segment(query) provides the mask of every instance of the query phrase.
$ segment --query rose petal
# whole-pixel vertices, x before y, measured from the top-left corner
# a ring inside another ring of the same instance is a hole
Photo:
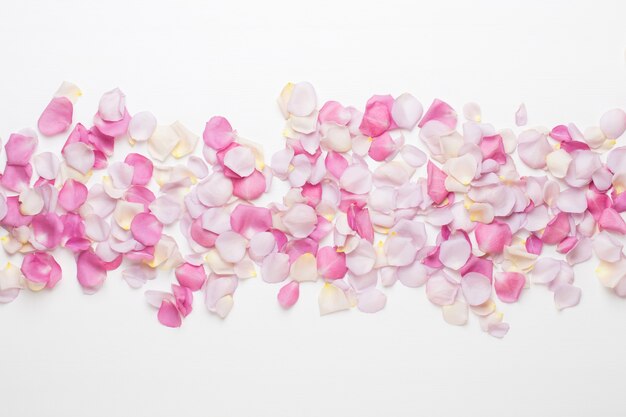
[[[581,296],[581,289],[572,285],[568,284],[565,284],[558,286],[554,293],[554,301],[556,306],[558,310],[563,310],[563,309],[575,306],[579,303]]]
[[[297,301],[299,297],[299,283],[295,281],[292,281],[287,284],[281,288],[277,296],[278,301],[282,308],[288,309],[293,306]]]
[[[494,287],[496,294],[500,300],[506,303],[513,303],[518,301],[522,290],[526,284],[526,279],[523,274],[516,272],[502,272],[495,275]]]
[[[38,128],[41,133],[46,136],[53,136],[68,130],[72,123],[73,109],[73,104],[67,97],[54,97],[45,108],[38,120]]]

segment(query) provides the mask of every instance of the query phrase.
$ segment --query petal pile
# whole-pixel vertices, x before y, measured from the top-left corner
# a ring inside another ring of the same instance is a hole
[[[159,323],[178,328],[192,311],[194,292],[201,292],[207,310],[223,319],[232,311],[239,281],[257,277],[276,286],[277,305],[288,310],[298,303],[301,285],[319,285],[318,303],[320,316],[354,308],[372,314],[386,306],[385,289],[399,283],[409,288],[424,287],[427,299],[442,312],[443,320],[459,327],[474,317],[483,331],[500,339],[510,330],[497,304],[517,302],[530,287],[543,287],[552,294],[556,310],[562,310],[579,304],[582,290],[575,285],[573,266],[596,257],[600,261],[596,271],[600,283],[619,296],[626,297],[626,260],[622,242],[626,231],[626,147],[615,147],[626,130],[626,112],[613,108],[600,117],[598,124],[581,130],[574,123],[529,127],[524,103],[514,113],[517,132],[484,122],[480,105],[468,102],[459,114],[445,101],[435,98],[426,110],[414,95],[373,95],[361,109],[333,101],[321,102],[310,82],[288,83],[279,95],[278,104],[285,120],[284,145],[266,162],[261,146],[242,137],[224,116],[210,117],[199,136],[180,123],[162,124],[149,111],[129,112],[125,94],[117,88],[103,94],[91,124],[73,123],[73,106],[82,92],[72,83],[63,83],[37,120],[38,132],[47,137],[68,133],[60,152],[38,152],[38,134],[30,128],[11,134],[4,147],[6,162],[0,174],[0,222],[2,246],[9,256],[22,256],[20,268],[10,262],[0,272],[0,303],[12,302],[22,290],[37,291],[54,288],[64,275],[53,254],[66,248],[75,258],[78,283],[86,294],[96,293],[106,282],[109,271],[122,268],[121,277],[133,288],[140,288],[169,270],[176,281],[167,284],[168,291],[146,290],[146,299],[156,310]],[[135,151],[114,159],[116,142],[128,141]],[[185,242],[176,241],[172,228],[180,230]],[[275,199],[279,181],[284,192]]]

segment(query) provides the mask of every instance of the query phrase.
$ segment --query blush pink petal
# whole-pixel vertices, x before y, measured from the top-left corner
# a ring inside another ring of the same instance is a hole
[[[581,289],[570,284],[563,284],[558,286],[554,292],[554,301],[557,308],[559,310],[576,306],[580,302],[581,294]]]
[[[541,254],[543,246],[543,241],[539,238],[533,234],[526,239],[525,246],[527,252],[532,254],[539,255]]]
[[[176,306],[182,317],[186,317],[191,313],[192,309],[193,295],[191,290],[186,287],[173,284],[172,286],[172,290],[176,304]]]
[[[331,174],[337,178],[341,178],[343,174],[348,166],[348,162],[344,156],[337,152],[329,151],[325,159],[325,167]]]
[[[408,130],[412,130],[423,115],[423,106],[415,97],[408,93],[404,93],[395,99],[391,111],[392,119],[398,126],[400,128]]]
[[[207,275],[203,265],[193,265],[189,263],[184,263],[175,269],[175,274],[176,278],[180,285],[188,288],[192,291],[197,291],[201,289],[207,279]]]
[[[128,111],[125,111],[123,117],[118,121],[107,121],[103,119],[97,114],[94,117],[94,124],[98,131],[107,136],[112,137],[118,137],[123,135],[127,132],[131,117]]]
[[[289,255],[284,253],[274,252],[265,258],[261,266],[261,276],[264,281],[270,283],[276,283],[284,281],[289,274],[290,268]]]
[[[570,225],[569,216],[565,213],[559,213],[547,224],[543,234],[542,235],[542,242],[549,244],[556,244],[565,238],[566,238],[570,231]]]
[[[471,255],[469,259],[463,267],[458,272],[463,276],[471,272],[476,272],[488,277],[491,281],[493,276],[493,263],[490,259],[482,258]]]
[[[445,186],[445,181],[447,176],[441,169],[436,166],[430,161],[428,161],[427,166],[427,192],[430,197],[435,204],[440,204],[446,199],[448,195],[448,191]]]
[[[25,278],[29,281],[36,284],[42,284],[47,288],[53,288],[62,277],[62,271],[60,266],[50,254],[43,252],[32,252],[25,256],[22,262],[21,271]]]
[[[525,126],[527,123],[527,111],[526,107],[524,103],[522,103],[519,107],[515,114],[515,122],[518,127]]]
[[[459,289],[459,285],[453,281],[444,271],[439,271],[432,274],[426,283],[426,294],[429,300],[434,304],[441,306],[450,305],[454,303]]]
[[[242,199],[250,201],[259,198],[265,191],[267,186],[265,177],[259,170],[254,170],[252,174],[244,178],[236,179],[232,179],[233,187],[233,195]]]
[[[367,136],[374,137],[379,136],[388,130],[392,126],[392,121],[390,112],[393,99],[391,96],[374,96],[368,101],[364,115],[359,128],[360,132]]]
[[[457,119],[458,119],[456,111],[446,103],[438,99],[435,99],[420,121],[418,127],[422,128],[427,122],[434,121],[441,123],[450,129],[455,129],[457,124]]]
[[[218,116],[213,116],[206,124],[203,135],[203,139],[206,145],[216,150],[220,150],[231,144],[234,140],[234,132],[231,125],[224,117]]]
[[[48,104],[39,118],[38,123],[38,128],[41,133],[46,136],[53,136],[66,131],[71,126],[73,113],[73,105],[71,101],[65,97],[55,97]]]
[[[305,204],[294,204],[284,215],[282,219],[283,224],[291,235],[297,238],[304,238],[314,231],[318,219],[314,209]]]
[[[132,167],[133,171],[131,183],[134,185],[139,185],[143,186],[148,184],[152,177],[153,173],[153,163],[149,159],[142,155],[135,153],[131,153],[126,156],[124,161],[127,165]]]
[[[98,291],[103,284],[107,276],[107,268],[104,262],[94,253],[90,251],[86,251],[79,254],[77,260],[77,278],[85,293],[92,294]]]
[[[526,283],[526,279],[523,274],[516,272],[502,272],[495,275],[494,287],[496,294],[500,300],[506,303],[512,303],[517,302]]]
[[[347,216],[348,224],[359,236],[369,241],[369,242],[373,242],[374,238],[374,231],[371,220],[369,212],[367,208],[360,208],[354,204],[350,206],[347,212]]]
[[[498,222],[493,222],[495,223],[487,224],[479,223],[475,229],[475,234],[479,249],[485,253],[494,254],[499,254],[503,252],[505,246],[510,245],[512,238],[512,234],[511,230],[507,224]]]
[[[35,150],[36,150],[38,143],[38,139],[33,135],[17,133],[18,134],[11,134],[5,146],[7,165],[23,166],[28,165]]]
[[[180,327],[182,323],[182,319],[180,314],[175,304],[168,300],[164,299],[162,302],[157,314],[157,317],[160,323],[167,327],[176,328]]]
[[[359,294],[358,297],[357,308],[361,311],[367,313],[373,313],[377,312],[381,310],[385,307],[387,299],[386,295],[379,290],[375,288],[370,288]]]
[[[599,126],[603,133],[610,139],[619,139],[626,130],[626,112],[621,109],[612,109],[603,114],[599,122]]]
[[[20,193],[29,187],[32,174],[32,168],[30,164],[24,165],[6,165],[5,169],[0,178],[0,185],[6,189],[15,192]]]
[[[243,204],[238,204],[230,215],[230,223],[232,230],[244,236],[249,239],[259,233],[268,231],[272,226],[272,216],[270,210],[263,207],[259,207]]]
[[[82,183],[72,179],[68,179],[61,189],[58,196],[58,204],[64,209],[69,212],[74,212],[84,204],[88,195],[87,187]]]
[[[368,154],[373,160],[378,161],[384,161],[394,155],[397,151],[397,145],[389,133],[386,132],[381,135],[377,137],[373,138],[371,145],[369,149]]]
[[[52,249],[59,245],[63,236],[64,226],[58,215],[54,213],[48,213],[44,214],[39,214],[33,217],[31,225],[33,229],[33,234],[36,241],[48,249]]]
[[[132,234],[135,240],[146,246],[153,246],[157,244],[161,238],[163,229],[163,226],[153,214],[147,213],[139,213],[132,220],[130,228]]]
[[[618,212],[612,208],[605,208],[602,212],[598,220],[598,225],[601,230],[606,230],[617,233],[622,234],[626,234],[626,223]]]
[[[319,248],[317,255],[317,267],[319,275],[323,278],[332,280],[341,279],[347,274],[346,257],[345,253],[337,251],[337,248],[329,246]]]
[[[490,159],[495,160],[499,164],[504,164],[506,161],[506,154],[503,143],[501,135],[494,135],[481,138],[480,149],[484,160],[488,160]]]
[[[558,125],[553,128],[550,133],[549,136],[559,142],[568,142],[572,141],[572,138],[569,132],[569,130],[567,126],[563,125]]]
[[[442,264],[448,268],[455,270],[458,270],[464,266],[468,260],[471,254],[471,246],[462,234],[457,234],[440,243],[439,258]]]
[[[518,139],[518,154],[520,158],[528,167],[536,169],[543,169],[546,165],[547,155],[554,150],[547,140],[546,136],[539,132],[534,130],[528,130],[521,133]]]
[[[282,287],[279,291],[277,297],[279,303],[283,308],[287,309],[292,307],[297,301],[299,297],[299,283],[296,281],[291,281]]]

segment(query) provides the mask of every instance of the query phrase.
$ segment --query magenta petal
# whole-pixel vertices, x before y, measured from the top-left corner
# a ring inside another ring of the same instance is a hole
[[[253,200],[258,198],[265,192],[266,186],[266,180],[263,174],[256,169],[252,174],[247,177],[238,179],[232,179],[233,187],[233,195],[245,200]]]
[[[133,171],[132,184],[144,186],[151,180],[153,172],[153,163],[147,158],[142,155],[135,153],[131,153],[126,156],[124,162],[133,167]]]
[[[88,194],[87,187],[83,183],[69,178],[65,183],[59,193],[58,198],[58,204],[64,209],[69,212],[74,212],[86,201]]]
[[[491,159],[494,160],[500,164],[504,164],[506,161],[506,154],[503,143],[501,135],[495,135],[493,136],[483,137],[480,143],[480,149],[483,155],[483,159],[487,160]]]
[[[445,187],[445,182],[447,175],[430,161],[428,161],[427,168],[427,193],[436,204],[440,204],[445,200],[448,195],[448,191]]]
[[[542,242],[549,244],[556,244],[563,240],[568,235],[570,231],[570,227],[569,216],[565,213],[561,212],[554,217],[547,225],[542,236]]]
[[[220,150],[228,146],[234,139],[234,132],[229,122],[224,117],[216,116],[210,119],[206,124],[203,136],[205,144],[215,150]]]
[[[495,223],[487,224],[479,223],[476,228],[475,231],[476,240],[481,251],[491,254],[498,254],[503,252],[505,246],[510,245],[512,238],[511,230],[507,224],[498,222],[493,222]]]
[[[157,315],[159,322],[165,326],[173,328],[181,327],[182,321],[178,308],[170,301],[163,299]]]
[[[626,223],[618,212],[612,208],[605,208],[598,220],[598,225],[601,230],[607,230],[622,234],[626,234]]]
[[[133,236],[137,241],[146,246],[153,246],[157,244],[161,238],[162,234],[163,226],[153,214],[147,213],[138,213],[133,219],[131,223],[130,229]]]
[[[107,271],[105,263],[95,254],[90,251],[86,251],[79,254],[77,260],[77,278],[84,291],[89,294],[94,293],[102,286],[107,276]]]
[[[506,303],[513,303],[517,301],[526,283],[526,279],[523,274],[516,272],[504,272],[496,274],[494,286],[496,294],[500,300]]]
[[[559,142],[568,142],[572,141],[572,138],[566,125],[558,125],[553,128],[550,133],[550,137],[551,137]]]
[[[277,298],[279,303],[283,308],[287,309],[293,306],[297,301],[299,297],[299,283],[296,281],[291,281],[281,288],[278,293]]]
[[[44,110],[38,121],[38,128],[44,136],[52,136],[67,131],[72,122],[73,110],[73,105],[71,101],[65,97],[54,97]]]
[[[187,263],[185,263],[175,269],[175,275],[180,285],[188,288],[192,291],[196,291],[202,288],[207,279],[207,275],[203,265],[194,265]]]
[[[354,204],[350,206],[347,212],[348,225],[361,237],[369,241],[369,242],[373,242],[374,238],[374,231],[368,209],[366,208],[360,208]]]
[[[35,240],[46,248],[51,249],[59,245],[63,236],[64,226],[59,216],[54,213],[47,213],[45,214],[39,214],[33,217],[31,225],[32,225]]]
[[[390,112],[394,99],[390,96],[374,96],[369,100],[362,120],[359,129],[363,134],[371,137],[375,137],[379,136],[385,132],[391,127],[392,121]]]
[[[45,284],[45,288],[53,288],[62,276],[61,267],[50,254],[43,252],[34,252],[26,255],[23,260],[21,268],[21,272],[28,281],[40,284]]]
[[[471,272],[476,272],[488,277],[491,282],[493,275],[493,263],[491,260],[471,255],[469,259],[463,267],[459,271],[462,277],[463,276]]]
[[[232,230],[250,239],[256,234],[267,231],[272,227],[272,216],[270,210],[263,207],[259,207],[243,204],[239,204],[233,211],[230,216],[230,223]]]
[[[534,235],[531,235],[526,239],[525,246],[527,252],[532,254],[539,255],[541,254],[543,246],[543,241],[539,238],[533,234]]]
[[[457,114],[455,110],[450,106],[446,103],[438,99],[435,99],[419,123],[418,127],[422,128],[426,123],[432,120],[438,121],[451,129],[455,129],[457,124]]]
[[[332,280],[337,279],[341,279],[347,274],[346,257],[345,252],[338,252],[336,247],[326,246],[319,249],[317,253],[317,267],[319,275],[323,278]]]

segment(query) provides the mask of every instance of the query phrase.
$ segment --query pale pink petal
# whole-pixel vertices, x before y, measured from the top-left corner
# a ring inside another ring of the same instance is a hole
[[[344,310],[348,310],[351,306],[349,301],[344,291],[332,284],[326,283],[322,288],[318,298],[318,302],[320,313],[320,315],[325,315]]]
[[[157,274],[157,270],[146,265],[142,263],[140,264],[133,265],[127,268],[122,271],[122,277],[127,283],[131,288],[141,288],[148,280],[152,280],[156,278]]]
[[[19,196],[20,207],[19,208],[21,214],[26,215],[35,215],[40,213],[44,208],[44,200],[42,194],[36,189],[29,188],[22,191]]]
[[[279,303],[283,308],[287,309],[293,306],[297,301],[299,297],[299,283],[295,281],[291,281],[281,288],[278,293],[277,298]]]
[[[41,133],[46,136],[53,136],[66,131],[70,126],[72,122],[73,110],[73,104],[67,97],[55,97],[48,104],[41,115],[38,121],[38,128]]]
[[[340,186],[347,191],[354,194],[365,194],[371,191],[372,185],[372,175],[368,168],[357,163],[356,165],[352,165],[346,168],[340,178]]]
[[[392,118],[399,128],[408,130],[412,130],[421,118],[423,113],[423,106],[415,97],[408,93],[404,93],[395,99],[391,111]]]
[[[510,326],[508,323],[499,322],[497,323],[493,323],[488,325],[488,333],[492,336],[498,338],[502,338],[508,333]]]
[[[60,266],[50,254],[43,252],[33,252],[28,254],[23,258],[21,269],[20,269],[26,280],[36,285],[47,288],[53,288],[62,276],[62,271]]]
[[[585,191],[580,189],[572,188],[568,188],[568,189],[561,191],[557,199],[557,203],[556,204],[557,208],[563,212],[570,213],[583,213],[587,208],[587,200]]]
[[[448,323],[453,325],[462,326],[466,324],[468,319],[468,314],[469,310],[468,305],[464,302],[460,300],[456,300],[453,304],[447,305],[442,306],[442,312],[444,320]]]
[[[603,114],[601,118],[599,123],[600,127],[606,136],[610,139],[618,139],[626,130],[626,112],[621,109],[612,109]]]
[[[165,225],[169,225],[177,221],[180,217],[182,209],[180,202],[167,195],[163,195],[156,198],[149,206],[150,211],[154,214],[161,223]]]
[[[418,148],[412,145],[407,144],[403,146],[400,152],[401,157],[406,163],[415,168],[423,166],[427,161],[427,157],[425,153]]]
[[[253,173],[255,166],[255,156],[250,148],[243,146],[237,146],[227,151],[224,157],[224,165],[240,177],[246,177]]]
[[[398,280],[404,285],[408,287],[414,288],[419,287],[425,284],[428,279],[428,270],[420,261],[416,260],[412,264],[398,267],[396,270],[395,274]]]
[[[496,294],[500,300],[506,303],[513,303],[518,301],[522,290],[526,284],[526,279],[523,274],[516,272],[504,272],[500,273],[496,273],[495,278],[494,287]]]
[[[540,258],[535,264],[533,268],[532,275],[532,282],[539,284],[548,284],[552,282],[557,276],[560,272],[561,268],[561,262],[555,259],[549,258]]]
[[[411,264],[415,260],[417,253],[417,248],[414,246],[411,238],[405,237],[398,235],[392,235],[387,238],[384,244],[384,251],[387,257],[388,264],[392,266],[405,266]]]
[[[220,116],[213,116],[206,124],[203,135],[203,139],[206,145],[216,150],[224,149],[234,141],[234,132],[229,122],[224,118]]]
[[[427,169],[428,173],[427,186],[428,190],[428,194],[431,198],[436,204],[440,204],[448,197],[448,192],[445,186],[445,182],[447,175],[440,169],[428,160]]]
[[[261,266],[261,276],[264,281],[270,283],[276,283],[284,281],[288,276],[290,271],[289,256],[284,253],[275,252],[265,257]]]
[[[163,228],[163,226],[153,214],[147,213],[138,213],[132,220],[130,228],[132,234],[135,240],[146,246],[153,246],[161,239]]]
[[[38,140],[35,134],[33,133],[25,131],[21,133],[11,134],[5,146],[6,157],[7,165],[22,166],[28,165],[33,154],[38,144]]]
[[[461,288],[466,301],[469,305],[473,306],[480,305],[488,301],[491,295],[491,282],[489,278],[477,272],[470,272],[461,278]]]
[[[125,111],[125,95],[118,87],[105,93],[101,98],[99,103],[98,112],[99,115],[102,120],[110,122],[115,122],[123,119]]]
[[[317,266],[318,272],[322,278],[334,280],[343,278],[347,272],[346,259],[345,253],[339,251],[334,247],[326,246],[319,249],[317,255]]]
[[[311,163],[306,155],[302,154],[295,156],[292,160],[292,164],[293,168],[289,174],[288,178],[290,183],[292,187],[302,187],[309,179],[311,175],[312,169]]]
[[[291,235],[297,238],[303,238],[308,236],[314,230],[318,220],[314,209],[306,204],[295,204],[282,216],[282,223]]]
[[[426,294],[429,300],[434,304],[441,306],[450,305],[454,303],[459,289],[459,285],[453,281],[451,279],[444,271],[438,271],[431,275],[426,283]]]
[[[528,130],[520,133],[518,140],[518,154],[520,158],[525,164],[531,168],[540,169],[546,167],[546,159],[548,154],[553,151],[553,147],[549,144],[545,135],[535,130]]]
[[[446,126],[451,129],[455,129],[457,124],[457,114],[451,106],[444,102],[438,99],[435,99],[417,126],[421,128],[427,123],[431,121],[436,121]]]
[[[264,174],[257,170],[254,170],[252,174],[247,177],[238,179],[234,178],[232,182],[233,184],[233,195],[239,198],[250,201],[259,198],[266,190],[267,184]]]
[[[88,191],[85,185],[72,179],[68,179],[59,192],[58,199],[58,204],[64,209],[69,212],[74,212],[84,204],[88,195]]]
[[[512,238],[512,232],[507,224],[498,222],[493,222],[495,223],[487,224],[479,223],[475,229],[475,235],[478,246],[481,251],[491,254],[498,254],[503,252],[505,246],[510,245]]]
[[[567,174],[572,158],[570,154],[566,151],[561,148],[549,153],[546,157],[546,164],[549,171],[554,177],[559,179],[564,178]]]
[[[477,103],[472,102],[466,103],[463,107],[463,114],[466,120],[474,122],[480,123],[482,119],[481,110],[480,106]]]
[[[525,126],[527,123],[527,111],[526,107],[524,103],[521,103],[519,107],[515,114],[515,122],[518,127]]]
[[[592,243],[591,239],[585,237],[578,240],[572,248],[568,251],[566,255],[566,259],[569,265],[573,265],[584,262],[588,260],[592,257]]]
[[[314,88],[309,82],[300,82],[293,85],[286,109],[290,113],[296,116],[301,116],[301,117],[310,115],[317,107],[317,96]]]
[[[152,135],[156,129],[157,125],[157,121],[154,115],[150,112],[144,111],[135,114],[130,121],[128,127],[128,131],[130,138],[136,141],[141,142],[147,141]]]
[[[221,173],[215,172],[204,181],[197,186],[197,194],[201,203],[208,207],[216,207],[226,204],[233,194],[233,183]]]
[[[59,174],[60,162],[58,157],[54,153],[50,152],[43,152],[43,153],[36,155],[34,159],[34,166],[36,171],[39,176],[45,179],[50,180],[55,180]]]
[[[246,252],[247,240],[241,234],[231,231],[227,231],[218,236],[215,242],[215,246],[220,256],[224,261],[233,263],[238,262],[243,258]]]
[[[375,264],[376,258],[376,252],[371,244],[363,239],[358,242],[357,248],[346,254],[346,265],[349,271],[350,271],[356,275],[362,275],[366,274],[372,270]]]
[[[123,190],[129,188],[132,182],[134,173],[134,168],[130,165],[123,162],[115,162],[109,166],[108,171],[111,178],[112,183],[115,188]]]
[[[83,174],[87,174],[94,166],[95,162],[95,155],[93,149],[88,145],[82,142],[77,142],[66,145],[63,149],[62,152],[68,166]]]
[[[377,312],[381,310],[385,307],[387,299],[386,295],[379,290],[374,288],[371,288],[359,294],[358,297],[357,308],[361,311],[367,313],[373,313]]]
[[[249,251],[250,257],[256,260],[261,260],[272,252],[276,247],[276,240],[274,236],[271,232],[262,232],[258,233],[251,237],[249,244]]]
[[[563,284],[558,286],[554,292],[554,301],[556,306],[558,310],[563,310],[563,309],[575,306],[579,303],[581,296],[581,289],[572,285],[568,284]]]
[[[617,262],[621,257],[623,246],[619,240],[608,232],[602,231],[594,237],[593,244],[593,248],[597,257],[602,261],[611,262]]]
[[[440,244],[439,258],[443,265],[454,270],[458,270],[465,265],[468,260],[471,253],[471,246],[462,234],[456,234]]]
[[[91,294],[96,292],[103,284],[107,276],[107,271],[104,263],[97,255],[90,251],[84,251],[77,257],[77,278],[85,293]]]

